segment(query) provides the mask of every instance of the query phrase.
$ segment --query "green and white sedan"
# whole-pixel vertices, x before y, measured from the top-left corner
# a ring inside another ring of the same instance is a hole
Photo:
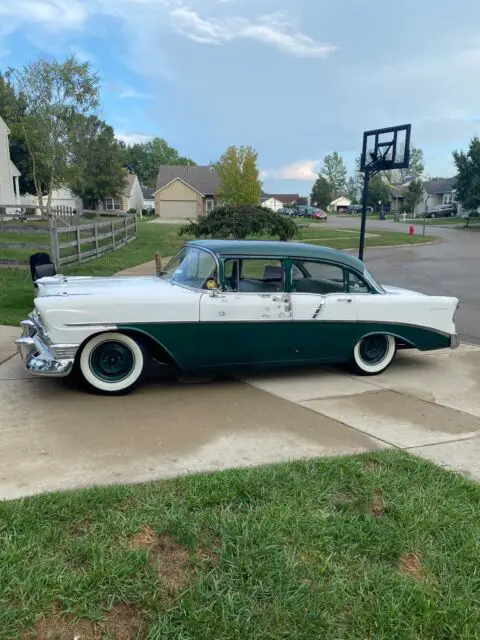
[[[78,374],[91,390],[111,394],[125,393],[135,387],[143,378],[152,359],[171,366],[180,372],[199,374],[255,368],[328,363],[346,363],[360,375],[380,374],[391,364],[398,349],[414,348],[422,351],[458,347],[454,319],[459,300],[452,297],[430,296],[413,291],[378,284],[361,261],[343,252],[315,245],[284,242],[205,240],[188,242],[159,275],[147,277],[66,277],[59,275],[38,279],[35,309],[21,325],[23,333],[17,344],[28,371],[35,375],[61,377]]]

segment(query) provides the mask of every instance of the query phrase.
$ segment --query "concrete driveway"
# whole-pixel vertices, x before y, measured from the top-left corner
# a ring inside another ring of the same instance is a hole
[[[381,376],[367,379],[352,377],[340,371],[319,368],[253,376],[244,380],[217,381],[206,384],[182,384],[155,378],[132,395],[116,398],[87,395],[65,382],[31,378],[24,372],[19,359],[9,346],[3,353],[0,376],[0,499],[14,498],[47,490],[66,489],[97,484],[145,481],[187,473],[266,463],[306,457],[347,454],[388,447],[400,447],[451,466],[480,479],[480,348],[463,346],[458,351],[433,354],[402,353],[389,371]]]

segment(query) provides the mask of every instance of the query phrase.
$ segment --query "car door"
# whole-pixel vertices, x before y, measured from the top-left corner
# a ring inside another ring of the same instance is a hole
[[[356,295],[350,292],[348,282],[348,273],[342,265],[322,261],[294,260],[291,266],[291,298],[294,328],[293,335],[293,346],[298,362],[331,362],[344,360],[346,352],[350,349],[357,318],[356,311]]]
[[[221,289],[205,293],[200,300],[200,328],[203,342],[204,366],[263,364],[282,362],[292,358],[291,331],[292,311],[290,295],[285,288],[285,270],[283,261],[276,259],[249,257],[233,257],[223,260],[223,280]]]

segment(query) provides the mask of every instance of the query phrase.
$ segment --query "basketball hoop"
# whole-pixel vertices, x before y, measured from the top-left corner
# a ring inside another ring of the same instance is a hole
[[[360,237],[359,259],[363,261],[365,238],[368,191],[370,176],[383,171],[408,168],[410,163],[410,148],[411,124],[392,127],[363,132],[363,144],[359,170],[364,172],[364,183]]]

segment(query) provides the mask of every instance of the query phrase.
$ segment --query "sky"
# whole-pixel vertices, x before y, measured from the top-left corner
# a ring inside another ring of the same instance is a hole
[[[480,0],[403,0],[402,4],[386,0],[155,0],[0,0],[0,70],[29,63],[41,54],[61,58],[72,53],[91,64],[102,79],[102,117],[113,126],[118,136],[127,142],[144,141],[158,135],[200,165],[215,161],[229,145],[252,145],[257,151],[265,192],[308,194],[325,155],[338,150],[350,170],[359,154],[364,130],[411,122],[413,144],[424,149],[427,176],[453,176],[452,150],[467,148],[470,138],[480,131]]]

